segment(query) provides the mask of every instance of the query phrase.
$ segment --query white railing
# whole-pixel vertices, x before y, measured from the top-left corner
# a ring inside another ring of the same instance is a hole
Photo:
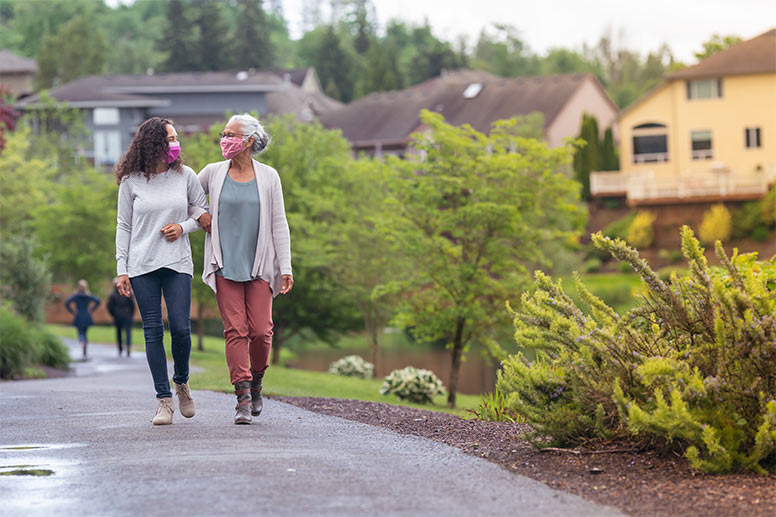
[[[662,152],[658,153],[651,153],[633,154],[633,162],[639,164],[643,163],[658,162],[667,162],[669,157],[668,152]]]
[[[768,185],[776,181],[776,164],[759,172],[741,173],[726,168],[690,173],[680,177],[669,177],[657,176],[651,171],[633,171],[624,173],[619,171],[603,171],[591,173],[590,180],[591,195],[596,196],[619,195],[625,194],[628,200],[639,201],[655,199],[682,199],[698,197],[708,197],[751,196],[764,195],[767,191]]]

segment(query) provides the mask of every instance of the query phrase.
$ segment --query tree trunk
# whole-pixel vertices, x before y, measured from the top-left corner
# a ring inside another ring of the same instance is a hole
[[[457,387],[463,348],[463,331],[465,322],[464,318],[459,318],[457,322],[451,353],[452,360],[450,378],[448,388],[448,404],[450,408],[455,408]]]
[[[371,361],[374,366],[374,373],[375,377],[379,377],[380,353],[380,336],[382,328],[377,318],[373,317],[365,316],[365,325],[371,351]]]
[[[197,351],[204,351],[204,326],[203,315],[204,311],[202,302],[198,302],[197,315],[197,328],[198,338]]]

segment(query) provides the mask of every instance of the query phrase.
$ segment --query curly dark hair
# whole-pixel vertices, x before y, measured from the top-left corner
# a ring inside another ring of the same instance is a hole
[[[174,125],[171,120],[158,117],[154,117],[145,121],[139,128],[131,142],[128,150],[116,166],[115,174],[117,183],[120,184],[124,177],[134,173],[142,172],[148,181],[160,163],[166,162],[169,145],[167,139],[167,124]],[[171,169],[182,172],[182,160],[180,156],[170,165]]]

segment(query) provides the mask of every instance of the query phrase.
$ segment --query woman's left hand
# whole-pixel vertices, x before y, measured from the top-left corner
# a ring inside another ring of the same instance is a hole
[[[294,281],[292,276],[287,274],[282,276],[282,283],[281,290],[280,294],[285,294],[289,292],[293,287]]]
[[[183,230],[180,224],[175,223],[173,224],[169,224],[163,227],[161,230],[165,237],[167,241],[172,242],[176,241],[182,234]]]

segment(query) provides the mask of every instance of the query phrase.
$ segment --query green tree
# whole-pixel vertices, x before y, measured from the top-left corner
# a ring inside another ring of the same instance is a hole
[[[16,312],[28,321],[39,324],[43,322],[44,306],[49,293],[51,281],[51,275],[47,267],[46,261],[35,254],[35,243],[29,235],[19,234],[13,234],[3,238],[4,242],[0,250],[0,292],[2,298],[11,302]]]
[[[495,24],[495,36],[483,29],[476,44],[472,61],[472,67],[505,77],[535,74],[539,73],[537,58],[530,54],[525,43],[520,38],[517,31],[514,27],[507,25]]]
[[[733,35],[726,35],[714,34],[710,39],[702,44],[702,50],[698,52],[695,52],[695,57],[700,61],[712,55],[713,54],[726,49],[743,41],[739,36]]]
[[[388,160],[388,167],[396,171],[381,228],[396,245],[397,252],[405,255],[412,267],[386,285],[385,290],[401,293],[397,322],[411,329],[416,338],[427,341],[445,340],[452,355],[448,402],[454,408],[460,367],[465,352],[471,343],[489,343],[497,331],[508,324],[509,318],[503,306],[506,300],[515,299],[530,280],[524,264],[545,262],[538,245],[545,240],[568,240],[582,229],[584,220],[577,205],[578,185],[562,173],[570,158],[569,148],[549,149],[544,142],[511,136],[515,121],[506,121],[495,125],[490,135],[479,133],[468,126],[454,127],[445,123],[440,115],[423,110],[420,118],[431,130],[414,141],[412,151],[424,158],[412,161]]]
[[[354,70],[356,65],[351,54],[346,51],[342,39],[331,25],[317,28],[303,36],[299,43],[299,55],[305,65],[315,67],[321,82],[325,89],[327,94],[344,102],[348,102],[353,99],[355,78]]]
[[[195,46],[198,59],[194,64],[196,70],[209,71],[223,70],[233,67],[233,61],[230,52],[229,30],[224,17],[222,1],[214,0],[195,0],[192,6],[196,16],[194,22],[199,31]],[[240,58],[247,57],[240,54]],[[239,14],[244,15],[244,10]]]
[[[234,34],[232,67],[237,68],[268,68],[273,66],[275,61],[273,45],[271,39],[271,27],[270,22],[261,4],[248,0],[238,0],[237,11],[236,30]]]
[[[48,205],[56,169],[52,160],[30,156],[32,130],[27,126],[23,125],[8,135],[6,147],[0,154],[0,211],[0,239],[5,240],[14,235],[30,234],[27,227],[33,217],[33,212],[39,207]]]
[[[605,131],[603,140],[600,146],[599,170],[611,171],[619,169],[619,161],[617,149],[614,144],[612,127],[608,127]]]
[[[39,69],[36,79],[39,88],[48,88],[55,85],[66,83],[83,76],[101,73],[104,67],[108,50],[106,40],[100,29],[94,22],[93,18],[87,15],[80,15],[73,18],[59,28],[55,35],[47,34],[43,37],[36,56],[38,61]]]
[[[137,0],[130,4],[121,4],[101,17],[101,25],[106,33],[111,35],[110,51],[107,55],[105,72],[109,74],[145,74],[149,70],[160,70],[165,57],[162,53],[155,51],[155,41],[165,28],[167,23],[164,14],[157,0]]]
[[[162,72],[176,72],[201,70],[199,47],[199,38],[198,29],[192,19],[188,8],[189,4],[183,0],[167,0],[165,11],[166,24],[162,32],[157,36],[156,48],[166,56],[161,64]]]
[[[413,28],[411,34],[413,45],[413,51],[409,60],[408,77],[411,84],[417,84],[430,78],[439,76],[443,71],[457,68],[459,64],[455,53],[449,43],[438,39],[432,34],[430,25],[427,23],[422,26]]]
[[[599,133],[597,121],[595,117],[586,113],[583,116],[579,138],[585,143],[576,150],[573,163],[576,180],[582,185],[582,197],[585,199],[590,199],[590,173],[596,170],[600,170]]]
[[[115,230],[117,187],[110,176],[91,169],[85,169],[81,173],[67,176],[58,184],[52,186],[52,201],[47,205],[38,207],[34,214],[33,227],[40,254],[46,256],[53,272],[60,276],[68,276],[72,279],[83,278],[95,285],[115,275]]]

